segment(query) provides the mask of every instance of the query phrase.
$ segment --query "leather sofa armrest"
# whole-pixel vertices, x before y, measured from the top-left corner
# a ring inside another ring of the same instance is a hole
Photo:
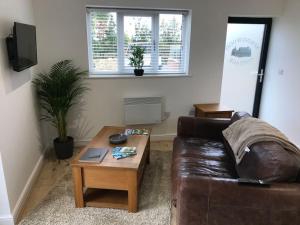
[[[210,139],[218,140],[222,140],[222,131],[227,128],[230,124],[230,119],[220,119],[210,118],[188,117],[179,117],[178,121],[177,130],[177,135],[181,137],[194,137]]]
[[[237,225],[244,224],[244,221],[252,221],[252,224],[279,224],[277,220],[280,220],[284,224],[295,225],[299,224],[300,219],[299,215],[300,209],[300,183],[276,183],[269,186],[242,185],[235,179],[226,179],[209,177],[195,176],[182,177],[178,182],[180,193],[177,200],[177,217],[178,225],[191,225],[226,224]]]

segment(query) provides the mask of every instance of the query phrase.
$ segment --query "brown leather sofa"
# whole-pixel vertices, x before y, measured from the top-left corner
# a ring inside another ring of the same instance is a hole
[[[250,147],[251,151],[245,155],[241,163],[236,165],[229,146],[223,138],[222,131],[235,121],[248,115],[244,113],[236,113],[232,119],[210,119],[190,117],[180,117],[178,121],[178,134],[174,141],[172,165],[172,201],[176,209],[176,219],[178,225],[300,225],[300,186],[298,182],[300,161],[298,157],[283,149],[278,144],[270,142],[261,142]],[[265,180],[271,183],[269,186],[242,184],[237,181],[239,177]]]

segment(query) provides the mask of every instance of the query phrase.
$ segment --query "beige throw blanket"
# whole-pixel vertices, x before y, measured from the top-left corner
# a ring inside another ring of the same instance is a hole
[[[232,149],[235,156],[236,162],[238,164],[240,163],[243,157],[248,150],[249,152],[249,147],[253,144],[264,141],[273,141],[281,145],[285,149],[296,153],[300,155],[300,151],[297,146],[290,142],[286,136],[277,129],[273,127],[267,123],[259,119],[250,117],[244,118],[239,120],[235,122],[223,131],[223,135],[230,145]]]

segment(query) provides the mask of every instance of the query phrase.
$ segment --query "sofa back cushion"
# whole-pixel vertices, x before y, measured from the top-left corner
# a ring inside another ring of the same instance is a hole
[[[254,144],[250,147],[250,152],[246,153],[239,165],[235,163],[235,157],[228,143],[224,137],[224,142],[226,149],[228,153],[231,157],[232,161],[236,166],[236,171],[239,177],[243,178],[252,179],[256,179],[265,180],[271,182],[281,182],[294,181],[298,179],[300,168],[300,157],[291,152],[286,150],[278,144],[274,142],[261,142]],[[231,119],[231,123],[233,123],[240,119],[250,117],[249,113],[243,112],[236,112]]]
[[[235,112],[231,119],[230,124],[231,124],[243,118],[251,117],[251,115],[246,112]],[[225,148],[227,153],[230,157],[232,163],[235,165],[236,163],[235,157],[233,152],[229,144],[225,138],[223,136],[223,140]]]
[[[283,182],[296,181],[297,179],[300,168],[300,162],[299,157],[292,152],[288,151],[283,148],[278,144],[274,142],[262,142],[254,144],[250,147],[250,152],[246,153],[240,164],[236,165],[236,169],[239,177],[253,179],[258,179],[267,181],[272,182]]]
[[[249,113],[245,112],[238,112],[234,113],[234,114],[231,119],[231,124],[237,121],[238,120],[239,120],[243,118],[251,117],[251,115]]]

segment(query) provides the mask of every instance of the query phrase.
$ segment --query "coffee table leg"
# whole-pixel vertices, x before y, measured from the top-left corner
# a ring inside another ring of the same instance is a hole
[[[147,153],[147,158],[146,161],[148,165],[150,162],[150,137],[149,139],[146,147],[147,152],[146,155]]]
[[[138,186],[137,175],[137,171],[130,171],[128,175],[129,180],[128,187],[128,212],[132,212],[133,213],[137,212],[138,206]]]
[[[72,170],[73,174],[74,186],[74,190],[75,204],[76,208],[82,208],[84,207],[83,192],[82,177],[81,168],[79,167],[73,167]]]

